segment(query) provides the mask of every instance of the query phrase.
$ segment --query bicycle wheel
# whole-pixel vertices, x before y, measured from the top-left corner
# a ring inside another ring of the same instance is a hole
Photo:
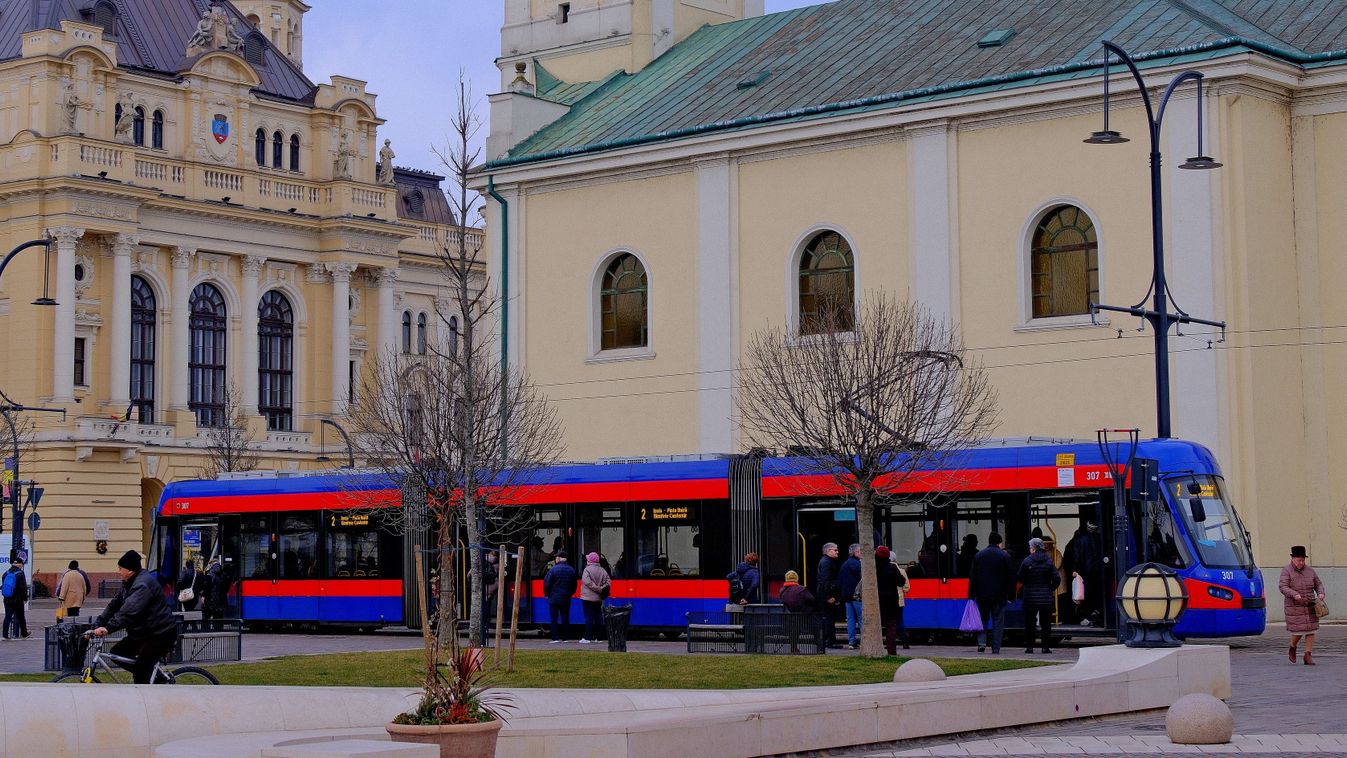
[[[56,676],[52,681],[55,683],[84,683],[84,672],[67,672]],[[97,676],[92,676],[92,683],[99,683]]]
[[[183,666],[169,672],[172,684],[199,685],[218,685],[219,681],[215,676],[205,669],[193,666]]]

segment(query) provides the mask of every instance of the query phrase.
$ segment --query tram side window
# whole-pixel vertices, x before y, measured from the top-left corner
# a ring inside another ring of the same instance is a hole
[[[915,566],[923,542],[929,528],[925,523],[919,520],[895,519],[891,521],[891,549],[898,559],[899,564],[905,567]]]
[[[583,561],[590,552],[596,552],[600,555],[602,564],[608,567],[613,578],[626,578],[617,572],[620,565],[625,570],[625,555],[623,551],[624,532],[621,507],[613,507],[579,506],[578,511],[579,535],[577,567],[583,570]]]
[[[281,517],[279,536],[280,559],[279,579],[301,579],[316,578],[317,572],[318,516],[307,514],[288,514]]]
[[[270,555],[272,551],[270,517],[263,515],[261,516],[243,516],[240,527],[240,577],[246,579],[270,579]]]
[[[556,550],[565,548],[563,512],[558,508],[540,508],[535,511],[535,524],[533,536],[530,540],[527,552],[530,578],[541,579],[552,562]]]
[[[701,575],[699,509],[697,503],[666,503],[654,504],[644,503],[637,506],[637,521],[635,546],[636,562],[634,567],[623,566],[624,577],[630,568],[634,568],[636,578],[676,578],[697,577]]]
[[[376,578],[380,576],[380,530],[368,514],[351,514],[327,513],[327,576],[334,578]]]
[[[993,517],[990,499],[960,500],[957,505],[954,537],[958,540],[958,547],[954,562],[954,577],[965,578],[970,577],[973,559],[980,550],[988,546],[988,537],[992,531],[1000,532]]]

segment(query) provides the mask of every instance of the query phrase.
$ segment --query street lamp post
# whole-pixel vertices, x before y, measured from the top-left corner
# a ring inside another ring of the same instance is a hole
[[[320,431],[323,426],[332,426],[340,435],[346,444],[348,459],[347,468],[355,469],[352,443],[348,434],[344,428],[336,422],[330,419],[324,418],[320,418]],[[330,460],[322,451],[322,445],[320,440],[320,455],[315,459],[321,463]]]
[[[23,515],[24,511],[20,493],[22,489],[19,476],[19,448],[18,431],[11,414],[16,411],[35,410],[65,413],[62,409],[29,408],[13,402],[9,397],[0,392],[0,413],[7,425],[13,442],[11,473],[12,501],[11,507],[12,527],[12,536],[10,554],[11,565],[18,556],[24,545],[23,526]],[[44,248],[45,253],[44,262],[43,293],[41,297],[33,301],[32,305],[45,306],[54,306],[58,304],[49,295],[48,286],[50,266],[50,238],[44,238],[24,242],[12,249],[0,262],[0,276],[15,257],[24,250],[40,246]],[[4,528],[0,519],[0,529]]]
[[[1224,334],[1226,323],[1193,317],[1179,309],[1169,312],[1170,296],[1164,266],[1160,136],[1165,110],[1171,96],[1178,86],[1187,81],[1195,81],[1197,88],[1197,155],[1180,165],[1180,169],[1203,170],[1219,168],[1222,164],[1203,154],[1202,82],[1205,75],[1193,70],[1186,70],[1174,76],[1159,99],[1158,108],[1153,108],[1148,89],[1134,61],[1128,53],[1110,41],[1104,40],[1104,127],[1083,141],[1088,144],[1118,144],[1130,141],[1118,132],[1109,129],[1109,72],[1111,56],[1116,54],[1131,73],[1140,91],[1148,120],[1150,144],[1150,179],[1153,249],[1152,309],[1145,309],[1145,298],[1130,307],[1109,306],[1096,303],[1089,304],[1093,316],[1102,310],[1130,314],[1144,319],[1152,325],[1154,332],[1157,417],[1157,438],[1171,438],[1168,348],[1168,334],[1171,325],[1193,323],[1220,328]]]

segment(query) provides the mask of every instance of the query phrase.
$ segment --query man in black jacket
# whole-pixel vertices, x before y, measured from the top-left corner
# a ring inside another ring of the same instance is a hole
[[[93,635],[100,637],[124,628],[128,635],[110,649],[112,654],[135,659],[135,665],[129,666],[136,684],[149,684],[155,663],[171,650],[177,639],[177,624],[160,584],[150,572],[142,570],[140,555],[132,550],[124,554],[118,561],[118,575],[123,581],[123,587],[97,619]]]
[[[10,568],[5,574],[13,574],[13,589],[11,593],[3,598],[4,611],[3,632],[4,639],[17,639],[31,636],[26,623],[26,603],[29,598],[29,589],[24,568],[24,561],[20,559],[14,561]]]
[[[835,625],[838,611],[841,606],[840,584],[838,580],[839,561],[837,544],[830,542],[824,545],[822,549],[823,554],[817,567],[815,595],[824,636],[824,645],[829,648],[839,648],[841,644],[837,642]]]
[[[1015,584],[1016,570],[1013,560],[1002,547],[1002,536],[996,532],[991,532],[988,537],[988,546],[975,554],[971,562],[969,592],[969,597],[976,602],[982,619],[983,630],[978,635],[978,652],[984,652],[990,635],[990,644],[993,654],[999,654],[1004,630],[1004,614],[1007,603],[1012,598]]]

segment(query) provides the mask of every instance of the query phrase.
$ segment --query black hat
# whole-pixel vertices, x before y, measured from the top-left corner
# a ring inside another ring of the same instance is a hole
[[[1292,557],[1307,558],[1307,554],[1305,546],[1301,545],[1296,545],[1291,547],[1290,556]]]
[[[988,536],[987,541],[989,545],[997,545],[1001,544],[1003,540],[1002,536],[998,533],[993,531]]]
[[[133,572],[137,572],[141,570],[142,566],[140,554],[133,550],[128,550],[117,562],[118,566]]]
[[[565,559],[568,557],[565,550],[557,550],[555,553],[554,558],[559,559]]]

